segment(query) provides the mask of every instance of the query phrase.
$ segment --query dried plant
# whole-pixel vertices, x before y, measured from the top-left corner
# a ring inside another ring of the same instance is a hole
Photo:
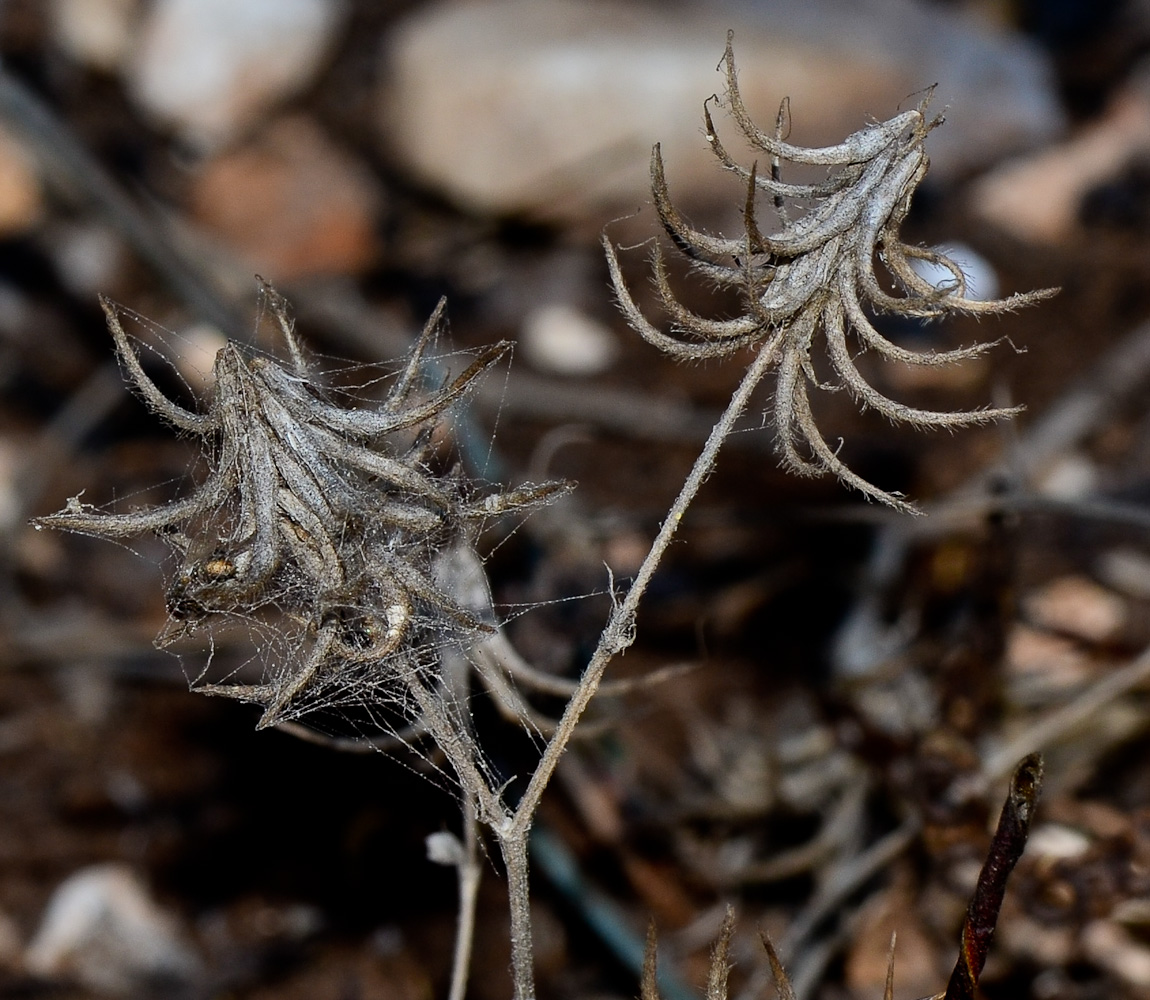
[[[210,472],[191,493],[162,506],[125,513],[99,513],[72,497],[65,510],[35,523],[114,539],[157,532],[175,551],[181,564],[166,592],[170,623],[157,641],[162,647],[205,623],[227,619],[254,620],[267,613],[290,620],[300,634],[298,648],[281,663],[272,663],[260,684],[199,684],[198,691],[262,704],[261,729],[303,711],[332,689],[386,688],[396,675],[436,669],[436,646],[447,637],[463,649],[496,630],[494,618],[482,619],[441,571],[445,556],[461,545],[468,548],[479,525],[495,515],[529,509],[570,488],[568,483],[550,483],[513,490],[481,490],[458,473],[436,474],[429,465],[431,432],[449,409],[509,349],[506,343],[488,348],[452,381],[432,391],[421,391],[420,364],[440,324],[443,302],[431,317],[386,398],[377,409],[347,409],[330,401],[303,357],[285,301],[266,285],[263,292],[290,354],[290,368],[230,341],[216,356],[211,396],[205,412],[192,412],[169,400],[145,373],[111,301],[102,301],[118,356],[128,378],[152,410],[183,431],[202,438]]]
[[[429,390],[419,377],[441,313],[432,316],[389,393],[376,409],[336,406],[304,359],[283,299],[265,290],[290,355],[290,366],[229,343],[216,358],[214,387],[204,412],[189,411],[167,398],[145,373],[111,303],[104,303],[120,363],[148,406],[179,429],[203,439],[209,474],[189,495],[161,506],[125,513],[101,513],[73,498],[63,511],[36,524],[112,538],[156,532],[172,546],[180,564],[166,595],[171,619],[159,641],[164,644],[196,628],[236,620],[289,634],[286,656],[257,683],[200,684],[199,690],[262,704],[261,726],[272,725],[333,699],[391,698],[434,741],[458,781],[463,807],[463,843],[440,854],[458,869],[462,902],[450,1000],[464,997],[479,870],[477,825],[485,824],[503,854],[510,902],[512,970],[516,1000],[535,1000],[527,842],[540,800],[611,662],[634,642],[639,604],[679,526],[762,378],[776,370],[775,415],[784,462],[800,473],[832,472],[867,495],[908,511],[911,505],[849,471],[815,426],[807,387],[820,387],[812,351],[820,331],[837,378],[860,402],[896,420],[927,426],[959,426],[1011,414],[1008,408],[942,414],[908,407],[884,397],[863,378],[849,352],[847,331],[883,357],[919,364],[944,364],[976,356],[989,344],[922,356],[883,339],[864,314],[863,305],[915,317],[1000,312],[1044,297],[1044,291],[990,303],[968,299],[962,269],[939,254],[906,246],[897,236],[912,194],[925,172],[926,105],[856,134],[838,146],[808,151],[784,142],[782,114],[773,136],[757,131],[741,102],[729,39],[726,60],[729,107],[748,141],[772,160],[768,177],[736,166],[719,143],[706,110],[707,135],[720,161],[748,183],[742,239],[713,238],[691,228],[672,206],[656,147],[652,181],[658,213],[670,237],[706,277],[740,292],[745,310],[733,320],[706,320],[679,305],[656,249],[657,289],[674,323],[671,336],[646,321],[625,287],[614,249],[605,241],[613,280],[626,318],[647,340],[681,358],[711,358],[755,346],[755,356],[712,430],[627,591],[618,593],[600,639],[576,686],[547,678],[504,648],[485,588],[473,539],[486,519],[546,503],[571,487],[559,482],[513,489],[480,487],[458,473],[434,468],[432,433],[481,375],[505,355],[506,344],[487,349],[455,378]],[[465,694],[451,691],[445,680],[448,648],[469,656],[497,699],[518,680],[569,698],[515,804],[507,803],[507,779],[489,766],[470,726]],[[778,176],[782,160],[832,168],[824,183],[788,184]],[[766,236],[756,222],[755,199],[760,191],[774,199],[783,228]],[[726,995],[727,944],[721,942],[707,995],[713,1000]],[[937,289],[914,272],[916,258],[942,265],[954,282]],[[872,266],[876,254],[902,294],[887,294]],[[791,995],[777,958],[767,945],[780,994]],[[811,203],[794,223],[784,212],[786,200]],[[653,950],[643,1000],[655,1000]]]
[[[728,109],[748,143],[771,162],[768,174],[739,166],[721,144],[706,101],[704,108],[706,137],[720,163],[745,181],[744,231],[738,239],[713,236],[691,227],[671,201],[659,147],[653,150],[651,169],[653,201],[665,232],[695,270],[721,288],[734,288],[742,300],[742,314],[730,319],[708,319],[683,307],[670,284],[665,260],[657,243],[653,251],[653,272],[658,295],[671,321],[671,334],[662,332],[641,313],[625,283],[613,245],[603,238],[617,299],[630,325],[646,340],[675,357],[689,359],[725,357],[752,345],[777,375],[773,406],[779,451],[787,468],[804,476],[829,472],[867,496],[908,512],[916,510],[899,495],[882,490],[849,469],[818,430],[809,396],[810,387],[832,391],[845,387],[858,402],[896,421],[923,427],[959,427],[1014,415],[1017,407],[942,412],[911,407],[882,395],[859,370],[847,337],[852,331],[861,347],[891,361],[920,365],[947,365],[976,357],[993,346],[993,341],[941,352],[914,352],[891,342],[874,327],[864,307],[905,317],[932,319],[954,314],[994,315],[1049,297],[1053,290],[1031,292],[992,302],[969,298],[962,268],[942,253],[905,244],[898,235],[914,192],[929,168],[923,140],[943,119],[926,117],[928,97],[919,107],[863,129],[832,147],[805,148],[783,141],[788,105],[781,106],[773,135],[759,129],[748,114],[738,88],[731,36],[724,53]],[[780,177],[782,162],[828,168],[826,179],[816,183],[787,183]],[[759,225],[756,205],[759,194],[771,198],[781,228],[768,234]],[[918,274],[913,264],[916,259],[945,269],[953,280],[936,287]],[[837,384],[820,381],[812,355],[820,335]],[[874,268],[877,257],[900,294],[888,293]],[[805,203],[805,212],[791,220],[786,203]]]

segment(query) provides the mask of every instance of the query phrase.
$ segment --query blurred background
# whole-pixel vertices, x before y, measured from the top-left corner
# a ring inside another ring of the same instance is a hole
[[[541,815],[534,874],[541,997],[634,997],[636,947],[654,916],[670,1000],[695,994],[727,903],[738,908],[731,996],[751,1000],[770,988],[759,928],[779,942],[800,999],[881,997],[891,931],[898,931],[896,999],[941,990],[956,956],[957,933],[1011,766],[1033,748],[1047,751],[1048,783],[1032,843],[1014,878],[983,985],[988,998],[1150,998],[1150,710],[1143,653],[1150,635],[1150,10],[1145,0],[734,0],[728,3],[625,0],[2,0],[0,17],[0,997],[429,998],[445,994],[455,910],[453,873],[426,860],[425,837],[458,826],[455,800],[413,759],[337,752],[278,732],[253,733],[258,710],[189,695],[186,665],[151,645],[164,623],[162,544],[145,538],[126,546],[32,530],[27,522],[71,498],[163,500],[195,473],[196,454],[123,387],[96,296],[103,294],[136,311],[149,374],[186,405],[207,388],[212,356],[228,337],[278,350],[257,319],[258,274],[287,296],[321,368],[351,371],[400,357],[442,294],[449,297],[450,352],[513,338],[515,360],[473,397],[462,420],[488,479],[575,478],[574,499],[485,544],[498,603],[535,609],[508,626],[516,645],[540,669],[576,677],[609,611],[605,565],[624,581],[636,566],[744,364],[677,365],[631,334],[615,310],[598,239],[606,227],[642,304],[653,302],[645,244],[659,229],[648,191],[651,145],[661,143],[672,197],[700,229],[738,233],[745,192],[715,161],[703,136],[702,102],[725,87],[718,65],[731,29],[744,99],[765,129],[788,97],[790,141],[822,145],[924,100],[947,121],[927,139],[933,166],[903,231],[908,242],[949,246],[982,297],[1061,285],[1058,298],[1002,320],[922,326],[884,320],[883,333],[921,350],[1008,336],[993,353],[954,369],[867,368],[882,392],[941,410],[1017,401],[1028,410],[1014,425],[922,435],[858,412],[845,393],[818,393],[817,419],[853,469],[922,502],[934,516],[910,522],[864,503],[831,480],[794,480],[777,471],[765,396],[725,451],[652,589],[622,675],[689,663],[688,674],[598,711],[598,726],[568,754]],[[494,860],[486,866],[472,997],[509,997],[505,899]],[[530,769],[532,745],[480,700],[475,709],[484,744],[510,776]],[[683,301],[703,313],[729,306],[679,267]],[[749,164],[736,129],[712,108],[727,149]]]

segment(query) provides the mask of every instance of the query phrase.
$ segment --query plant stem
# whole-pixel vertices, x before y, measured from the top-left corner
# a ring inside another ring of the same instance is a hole
[[[532,929],[529,888],[528,833],[510,826],[498,838],[506,870],[511,919],[510,937],[514,994],[515,1000],[534,1000],[535,992],[533,961]]]
[[[538,803],[583,713],[597,691],[606,668],[617,653],[624,651],[633,643],[638,606],[685,513],[714,467],[721,446],[746,408],[754,390],[772,367],[781,341],[781,334],[776,334],[760,348],[754,361],[748,368],[693,466],[624,599],[616,605],[576,690],[566,706],[555,733],[548,744],[515,811],[509,830],[501,836],[501,842],[508,842],[516,835],[523,841],[526,860],[525,844]]]
[[[612,658],[633,644],[638,607],[689,506],[714,468],[720,449],[748,405],[754,391],[773,366],[782,336],[777,333],[760,348],[702,449],[659,530],[624,599],[616,604],[588,665],[532,775],[522,799],[511,815],[476,767],[471,739],[460,732],[411,668],[403,672],[403,680],[416,699],[428,729],[455,769],[470,803],[475,803],[480,817],[497,835],[506,869],[510,907],[512,966],[515,1000],[535,1000],[529,884],[528,838],[539,801],[582,715],[599,688],[604,673]],[[456,948],[470,948],[470,928],[464,928],[464,874],[460,872],[460,925]],[[461,1000],[466,972],[453,974],[451,1000]]]
[[[476,909],[481,873],[478,857],[478,823],[474,796],[466,792],[463,807],[463,839],[464,855],[457,866],[458,888],[458,913],[451,979],[448,1000],[464,1000],[468,980],[474,936]]]

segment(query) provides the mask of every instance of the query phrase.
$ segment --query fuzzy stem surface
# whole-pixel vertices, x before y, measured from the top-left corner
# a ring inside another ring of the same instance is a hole
[[[722,415],[713,428],[672,506],[624,599],[616,605],[576,690],[567,704],[554,734],[548,744],[515,811],[506,837],[519,836],[525,845],[537,806],[580,719],[598,689],[604,673],[613,658],[633,644],[638,606],[662,558],[674,537],[687,510],[713,469],[722,445],[745,410],[756,387],[772,368],[781,342],[780,336],[776,333],[759,350],[752,364],[748,367]]]

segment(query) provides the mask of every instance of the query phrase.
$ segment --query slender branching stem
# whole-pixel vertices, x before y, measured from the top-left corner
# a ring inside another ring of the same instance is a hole
[[[507,836],[518,835],[525,839],[541,797],[582,715],[598,689],[604,673],[614,656],[633,643],[638,606],[662,558],[676,533],[687,510],[713,469],[722,445],[747,407],[754,389],[773,366],[779,343],[778,338],[770,338],[747,370],[694,464],[625,597],[615,607],[577,689],[571,698],[514,814]]]
[[[478,892],[482,871],[479,861],[479,842],[477,812],[474,797],[465,791],[462,811],[463,855],[456,866],[458,883],[458,912],[451,978],[448,1000],[464,1000],[468,981],[474,936]]]
[[[515,1000],[534,1000],[534,979],[529,891],[528,837],[539,801],[587,706],[598,690],[604,673],[614,656],[633,644],[638,605],[691,503],[712,471],[722,445],[745,410],[756,387],[773,365],[779,341],[774,337],[763,346],[746,372],[693,466],[625,597],[614,608],[596,649],[549,742],[513,815],[502,825],[490,823],[498,838],[506,868],[511,915],[511,945]]]

